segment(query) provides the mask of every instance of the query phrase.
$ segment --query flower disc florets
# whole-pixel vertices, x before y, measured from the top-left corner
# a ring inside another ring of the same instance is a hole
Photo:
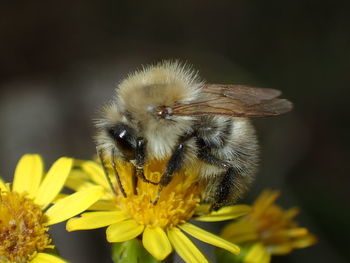
[[[33,258],[38,251],[43,251],[48,248],[54,248],[51,244],[50,246],[51,240],[47,232],[48,228],[45,224],[46,219],[40,207],[35,204],[31,199],[26,198],[23,194],[19,194],[15,192],[1,192],[0,197],[0,262],[14,262],[19,263],[26,262]]]
[[[168,186],[163,189],[158,201],[154,204],[157,197],[160,185],[155,185],[138,179],[136,188],[134,188],[132,179],[136,176],[132,165],[128,164],[123,164],[118,170],[119,175],[124,189],[126,193],[126,198],[122,195],[119,186],[115,187],[117,193],[116,200],[116,204],[119,208],[132,216],[139,224],[151,226],[158,226],[163,228],[170,227],[186,222],[193,216],[194,212],[200,201],[201,187],[198,182],[197,174],[193,171],[187,171],[175,174]],[[159,182],[161,175],[159,171],[163,171],[160,163],[152,163],[145,167],[144,172],[147,179],[153,182]]]
[[[186,233],[202,241],[227,250],[235,254],[239,254],[239,247],[213,234],[190,223],[191,219],[208,222],[233,219],[245,214],[251,209],[244,205],[226,207],[216,212],[210,213],[207,206],[199,206],[204,186],[199,183],[198,171],[194,169],[182,169],[172,177],[169,184],[163,187],[156,183],[160,181],[167,162],[163,160],[162,162],[147,162],[143,170],[146,181],[137,176],[134,165],[128,162],[118,161],[116,165],[117,174],[110,165],[106,167],[111,180],[110,184],[106,179],[104,170],[100,164],[92,161],[77,161],[77,169],[73,170],[67,182],[67,186],[77,191],[83,188],[88,188],[97,184],[104,187],[105,193],[101,199],[89,208],[90,212],[83,213],[80,217],[73,218],[68,221],[66,226],[68,231],[99,228],[107,225],[106,234],[107,240],[112,243],[128,241],[138,237],[142,239],[143,246],[152,256],[159,260],[164,260],[174,249],[186,263],[196,262],[207,263],[207,259],[185,234]],[[197,217],[198,210],[203,216]],[[118,183],[118,176],[121,182]]]

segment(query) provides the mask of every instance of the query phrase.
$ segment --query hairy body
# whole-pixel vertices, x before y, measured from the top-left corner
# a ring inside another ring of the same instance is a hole
[[[258,157],[258,145],[254,129],[249,120],[245,116],[246,101],[259,102],[258,96],[268,102],[257,108],[250,106],[247,115],[276,115],[290,109],[290,104],[286,105],[279,99],[273,99],[279,93],[274,90],[251,88],[244,89],[240,86],[236,90],[242,95],[238,99],[232,100],[231,89],[225,95],[219,85],[205,85],[194,71],[178,63],[165,62],[145,68],[131,75],[120,83],[117,88],[115,98],[103,109],[103,117],[97,122],[98,132],[96,138],[97,148],[99,155],[112,160],[117,157],[134,163],[138,176],[144,180],[149,181],[143,175],[143,166],[146,161],[157,160],[167,160],[167,165],[160,182],[149,182],[155,184],[160,184],[160,190],[170,182],[171,178],[177,171],[191,167],[199,168],[200,180],[206,187],[203,196],[203,200],[212,204],[214,209],[234,202],[247,190],[256,172]],[[266,110],[274,108],[273,114]],[[281,103],[285,105],[281,111]]]

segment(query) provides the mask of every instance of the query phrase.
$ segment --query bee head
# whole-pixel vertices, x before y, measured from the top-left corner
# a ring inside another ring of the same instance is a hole
[[[158,121],[165,122],[169,120],[176,121],[177,117],[172,115],[172,107],[177,104],[188,103],[196,99],[199,94],[202,83],[198,79],[197,75],[187,66],[174,62],[164,62],[150,66],[134,73],[120,83],[117,89],[117,103],[121,110],[128,113],[134,120],[141,123],[145,123],[145,127],[150,122]]]
[[[104,114],[104,118],[96,124],[100,131],[97,139],[98,144],[107,147],[116,146],[121,153],[126,159],[130,159],[134,158],[133,153],[135,150],[136,138],[145,138],[148,142],[148,152],[152,153],[159,158],[163,158],[171,149],[173,142],[176,142],[178,137],[191,128],[193,120],[188,117],[180,116],[173,114],[173,107],[177,105],[187,104],[196,99],[200,94],[203,83],[198,79],[197,74],[188,67],[182,64],[175,62],[161,62],[161,63],[147,67],[140,71],[137,71],[122,81],[117,87],[115,99],[105,109]]]
[[[160,106],[155,109],[154,108],[154,113],[156,117],[160,119],[164,119],[169,118],[172,114],[172,108],[170,107],[164,106]]]

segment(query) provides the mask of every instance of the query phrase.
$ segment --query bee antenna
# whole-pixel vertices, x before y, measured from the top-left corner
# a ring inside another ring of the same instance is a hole
[[[121,182],[117,169],[115,159],[115,150],[113,147],[111,152],[112,156],[111,164],[113,168],[114,174],[117,180],[118,185],[121,192],[125,198],[127,197],[126,193]]]
[[[103,149],[99,149],[96,147],[98,157],[100,160],[105,176],[109,185],[111,189],[114,193],[116,196],[117,194],[117,193],[114,187],[108,174],[105,162],[104,154],[102,150]]]

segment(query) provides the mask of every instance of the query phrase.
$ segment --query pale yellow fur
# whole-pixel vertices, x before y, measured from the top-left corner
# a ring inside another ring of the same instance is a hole
[[[201,139],[221,146],[210,149],[210,154],[227,164],[238,172],[234,179],[237,179],[230,186],[232,190],[224,201],[231,204],[245,191],[255,175],[258,159],[258,146],[255,132],[248,119],[242,118],[234,118],[230,116],[208,116],[209,120],[205,120],[206,117],[189,117],[169,114],[166,118],[158,118],[154,110],[162,106],[170,108],[177,104],[184,105],[193,103],[204,94],[200,92],[204,83],[198,79],[197,74],[182,64],[175,62],[163,62],[145,68],[130,75],[117,86],[115,99],[105,107],[102,118],[97,122],[98,132],[96,138],[97,148],[102,149],[106,156],[111,158],[112,148],[116,155],[123,156],[122,152],[116,146],[114,139],[108,133],[108,129],[121,123],[130,127],[137,137],[145,138],[146,144],[146,161],[154,159],[169,159],[178,145],[182,143],[186,144],[184,160],[181,167],[193,167],[199,170],[202,181],[206,186],[203,196],[205,201],[212,203],[216,201],[216,194],[221,187],[222,179],[228,168],[220,168],[220,165],[212,165],[198,159],[198,154],[201,150],[196,137],[201,131],[212,128],[213,134],[203,135]],[[193,134],[187,141],[180,141],[181,136],[188,134]],[[224,144],[220,145],[224,133]]]

